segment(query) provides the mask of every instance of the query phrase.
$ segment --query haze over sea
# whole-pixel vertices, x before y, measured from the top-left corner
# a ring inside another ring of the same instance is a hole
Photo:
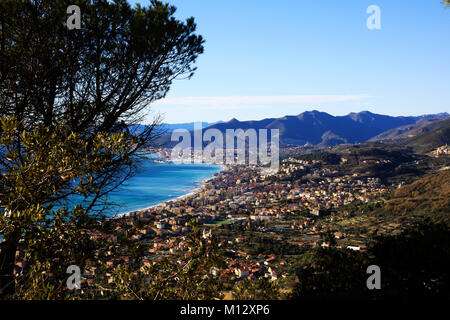
[[[149,159],[142,162],[139,167],[138,173],[118,189],[110,193],[109,199],[119,206],[109,215],[121,214],[147,208],[179,197],[190,193],[201,186],[199,182],[206,180],[213,177],[215,173],[219,172],[223,168],[220,165],[196,164],[154,163],[150,155]]]

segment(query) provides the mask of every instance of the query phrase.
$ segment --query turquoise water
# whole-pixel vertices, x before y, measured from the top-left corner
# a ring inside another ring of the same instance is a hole
[[[109,215],[120,214],[146,208],[187,194],[200,187],[199,182],[213,177],[215,173],[219,172],[222,167],[218,165],[194,164],[154,163],[151,159],[144,161],[140,164],[138,172],[135,176],[131,178],[117,190],[110,193],[109,199],[120,207],[112,209]]]
[[[150,155],[148,160],[140,162],[138,173],[118,189],[110,193],[109,200],[118,204],[104,213],[108,216],[112,216],[142,209],[185,195],[200,187],[199,182],[211,178],[223,168],[219,165],[191,164],[154,163]],[[0,234],[0,244],[2,240],[2,236]]]

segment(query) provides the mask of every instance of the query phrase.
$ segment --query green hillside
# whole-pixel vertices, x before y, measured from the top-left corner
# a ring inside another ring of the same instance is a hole
[[[435,130],[428,132],[423,133],[409,139],[405,143],[405,145],[412,147],[415,151],[420,152],[427,152],[431,151],[436,148],[446,144],[450,145],[450,120],[446,120],[444,125]]]
[[[401,213],[419,210],[430,212],[445,212],[450,214],[450,170],[439,172],[418,180],[411,184],[400,187],[396,190],[392,199],[388,200],[385,204],[385,209],[395,212]]]

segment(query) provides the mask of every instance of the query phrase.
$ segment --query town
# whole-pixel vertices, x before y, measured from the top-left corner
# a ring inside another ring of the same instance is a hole
[[[318,245],[327,246],[327,242],[322,241],[321,233],[325,230],[324,225],[345,218],[350,212],[340,209],[355,202],[367,204],[374,203],[393,187],[382,184],[378,177],[363,177],[358,174],[344,174],[339,170],[333,169],[322,160],[300,160],[295,157],[287,157],[281,163],[279,173],[267,175],[261,166],[228,165],[214,177],[206,182],[194,193],[180,199],[170,201],[149,209],[137,211],[115,220],[116,226],[115,232],[111,239],[115,240],[130,229],[136,230],[131,238],[145,246],[143,264],[149,264],[161,257],[167,257],[175,263],[184,264],[191,254],[187,250],[187,240],[190,229],[189,222],[194,221],[202,230],[202,236],[206,241],[213,235],[218,238],[220,248],[225,252],[224,258],[227,266],[223,271],[213,267],[210,274],[230,286],[244,279],[252,281],[265,278],[288,286],[295,278],[292,267],[298,254]],[[353,236],[344,232],[334,232],[333,234],[340,247],[364,252],[367,239]],[[119,257],[112,255],[106,263],[111,268],[128,261],[129,257],[123,256]],[[84,274],[88,277],[95,274],[95,266]],[[344,163],[348,160],[341,157],[340,162]]]

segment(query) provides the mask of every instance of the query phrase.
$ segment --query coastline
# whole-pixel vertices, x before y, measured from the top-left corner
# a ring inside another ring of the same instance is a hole
[[[191,190],[188,193],[166,200],[158,203],[144,208],[131,211],[117,214],[111,217],[111,219],[117,219],[129,217],[137,215],[142,212],[156,208],[160,206],[169,202],[175,202],[183,200],[196,195],[197,193],[201,191],[205,184],[214,179],[220,173],[227,170],[226,165],[220,164],[220,170],[211,177],[206,178],[200,181],[193,181],[192,184],[198,184],[198,187]],[[213,164],[216,165],[218,164]]]

